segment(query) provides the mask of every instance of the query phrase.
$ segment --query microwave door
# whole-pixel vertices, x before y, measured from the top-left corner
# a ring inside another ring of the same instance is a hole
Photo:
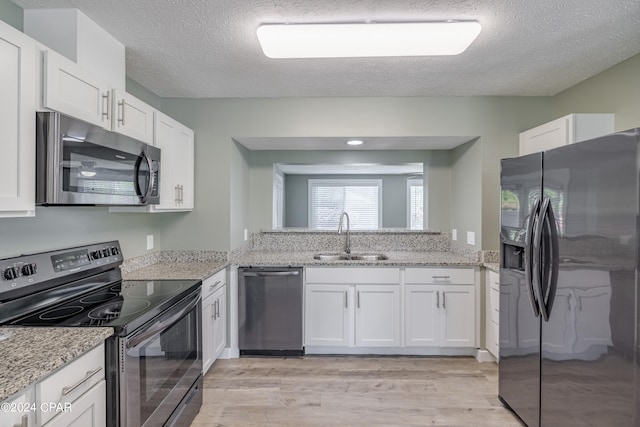
[[[152,161],[144,151],[136,161],[134,170],[135,180],[135,190],[142,204],[146,204],[153,190],[155,177],[153,173],[153,168]]]

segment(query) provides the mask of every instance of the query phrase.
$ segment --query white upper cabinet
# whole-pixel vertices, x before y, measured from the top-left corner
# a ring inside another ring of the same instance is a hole
[[[149,144],[153,144],[153,120],[154,108],[135,97],[121,90],[114,89],[112,106],[113,112],[113,122],[112,129],[117,132]]]
[[[110,130],[112,126],[112,118],[111,105],[112,95],[107,82],[86,71],[76,63],[51,50],[45,50],[43,54],[43,93],[42,106]]]
[[[192,210],[194,206],[194,135],[193,131],[166,115],[156,111],[154,119],[155,135],[155,146],[161,149],[160,191],[161,197],[160,204],[153,207],[157,211],[165,210],[175,211],[186,210]]]
[[[126,86],[125,59],[125,46],[98,25],[78,9],[67,8],[63,9],[24,9],[24,33],[64,56],[103,81],[107,81],[110,87],[124,90]]]
[[[519,154],[524,155],[539,152],[574,143],[609,134],[614,132],[614,114],[570,114],[521,133],[519,139]]]
[[[36,67],[37,50],[35,42],[14,28],[0,21],[0,128],[2,132],[2,155],[0,155],[0,217],[22,217],[35,215],[35,153]]]

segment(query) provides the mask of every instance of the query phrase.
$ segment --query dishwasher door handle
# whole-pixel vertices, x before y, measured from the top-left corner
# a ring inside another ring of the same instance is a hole
[[[240,273],[244,276],[249,277],[258,277],[277,276],[281,277],[286,276],[297,276],[301,273],[298,271],[272,271],[268,272],[244,272]]]

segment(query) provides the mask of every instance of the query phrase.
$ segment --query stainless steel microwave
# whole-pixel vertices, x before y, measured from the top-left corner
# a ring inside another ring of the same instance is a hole
[[[36,204],[42,205],[137,206],[159,203],[160,175],[160,149],[128,137],[76,119],[54,112],[38,112],[36,120]]]

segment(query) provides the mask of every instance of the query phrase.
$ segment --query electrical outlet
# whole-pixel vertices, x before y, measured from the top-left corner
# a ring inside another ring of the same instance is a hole
[[[146,246],[148,251],[154,248],[154,235],[147,235]]]
[[[467,244],[471,245],[475,245],[475,233],[471,231],[468,231],[467,234]]]
[[[455,229],[452,229],[452,239],[453,241],[457,241],[457,229],[453,228]]]
[[[244,229],[244,241],[247,241],[248,239],[248,229]]]

